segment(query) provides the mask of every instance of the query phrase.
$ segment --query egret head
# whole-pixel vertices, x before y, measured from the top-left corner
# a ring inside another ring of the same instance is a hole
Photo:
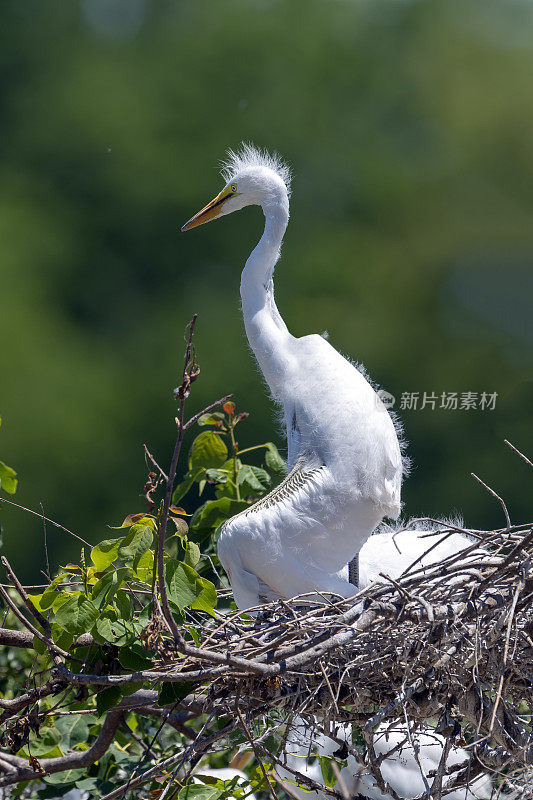
[[[249,144],[244,144],[235,152],[230,149],[222,166],[222,176],[226,185],[219,194],[184,225],[181,230],[185,231],[250,205],[260,205],[264,211],[280,209],[288,214],[288,199],[290,192],[290,170],[276,154],[272,155]]]

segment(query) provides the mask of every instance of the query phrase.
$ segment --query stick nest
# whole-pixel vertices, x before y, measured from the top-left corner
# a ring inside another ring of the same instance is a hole
[[[520,797],[528,797],[533,757],[531,710],[533,706],[533,571],[533,529],[530,525],[479,533],[452,527],[427,536],[428,549],[443,538],[459,531],[474,539],[470,548],[428,569],[414,565],[398,580],[384,579],[350,599],[322,598],[280,601],[259,607],[255,618],[232,612],[205,629],[206,635],[197,652],[163,668],[185,677],[188,672],[197,673],[208,662],[219,665],[211,670],[207,707],[232,714],[236,703],[253,715],[282,709],[286,719],[295,714],[315,716],[319,729],[335,737],[335,723],[352,722],[365,741],[368,769],[382,790],[397,796],[385,784],[371,741],[377,724],[409,723],[413,730],[432,719],[438,733],[467,749],[472,759],[449,770],[441,763],[439,773],[429,778],[431,792],[424,797],[440,797],[440,784],[449,789],[464,786],[482,771],[492,773],[499,788],[523,787]],[[347,748],[361,761],[363,749]]]

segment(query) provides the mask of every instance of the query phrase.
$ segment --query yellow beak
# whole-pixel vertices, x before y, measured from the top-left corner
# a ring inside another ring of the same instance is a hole
[[[223,203],[233,196],[235,195],[230,188],[226,188],[209,203],[189,220],[181,229],[181,231],[186,231],[210,221],[215,218],[220,214]]]

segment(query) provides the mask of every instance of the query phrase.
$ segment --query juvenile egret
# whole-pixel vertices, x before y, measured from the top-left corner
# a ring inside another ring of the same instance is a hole
[[[389,731],[386,725],[380,725],[374,736],[374,749],[377,757],[388,756],[381,762],[381,772],[386,783],[403,799],[420,795],[426,790],[423,773],[431,786],[433,778],[429,776],[437,770],[445,742],[444,738],[429,728],[412,734],[412,741],[418,749],[420,764],[417,759],[405,725],[397,724]],[[316,755],[332,756],[339,747],[330,737],[312,731],[312,727],[306,724],[302,718],[296,717],[287,737],[287,766],[318,783],[323,783],[321,768]],[[346,765],[341,771],[341,778],[351,798],[363,797],[373,800],[392,800],[392,796],[382,792],[362,761],[349,754]],[[442,796],[448,800],[479,800],[491,797],[492,781],[488,775],[484,774],[472,780],[467,788],[455,789],[447,793],[445,789],[447,778],[444,778]],[[303,800],[328,800],[328,796],[320,791],[310,792],[291,783],[298,779],[288,770],[278,766],[277,772],[282,779],[291,781],[290,788]],[[446,762],[447,767],[467,762],[469,755],[463,748],[452,746]],[[340,725],[335,736],[351,744],[351,725]]]
[[[288,330],[274,302],[273,273],[289,218],[290,173],[280,159],[250,145],[242,145],[238,152],[229,151],[222,174],[226,184],[220,193],[181,229],[187,230],[250,205],[261,205],[265,218],[264,234],[246,262],[241,279],[242,308],[247,337],[275,401],[282,406],[287,434],[289,475],[273,492],[225,523],[218,542],[218,556],[229,577],[237,605],[244,609],[278,597],[287,598],[308,592],[332,592],[348,598],[356,591],[341,572],[384,517],[396,518],[400,511],[402,461],[397,432],[390,416],[362,369],[339,354],[322,336],[314,334],[296,338]]]
[[[457,532],[453,533],[453,528],[462,528],[462,522],[456,519],[450,521],[444,520],[440,522],[426,522],[419,520],[404,524],[391,525],[384,522],[364,544],[359,554],[359,588],[364,589],[372,583],[383,581],[381,573],[397,580],[413,564],[413,572],[422,568],[429,568],[471,547],[473,540],[464,534]],[[465,557],[471,560],[486,554],[481,548],[477,548]],[[347,581],[349,577],[349,569],[347,565],[341,573]],[[456,579],[448,578],[447,585],[454,583]]]

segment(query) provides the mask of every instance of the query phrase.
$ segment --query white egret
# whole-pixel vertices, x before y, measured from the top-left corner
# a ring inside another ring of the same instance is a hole
[[[417,520],[409,523],[390,525],[384,522],[364,544],[359,554],[359,589],[364,589],[372,583],[383,581],[381,573],[397,580],[413,564],[413,572],[422,568],[427,569],[471,547],[473,539],[461,532],[453,532],[454,528],[462,528],[462,521],[457,519],[434,522]],[[476,548],[465,556],[469,563],[487,553],[481,548]],[[347,565],[341,573],[347,581],[349,577],[349,569]],[[458,578],[448,578],[447,585],[455,583]]]
[[[389,731],[387,725],[381,725],[374,735],[374,748],[377,757],[386,756],[381,765],[383,779],[400,797],[407,798],[420,795],[426,790],[423,773],[431,786],[432,778],[427,778],[437,770],[445,742],[444,738],[429,728],[413,733],[412,740],[419,752],[419,762],[411,745],[406,725],[396,723]],[[339,748],[331,738],[316,732],[301,717],[296,717],[287,738],[287,766],[318,783],[323,783],[321,768],[316,755],[332,756]],[[341,778],[350,796],[368,798],[372,800],[392,800],[392,796],[382,792],[362,761],[349,754],[346,765],[341,771]],[[445,788],[448,778],[443,779],[443,796],[448,800],[469,800],[490,798],[492,789],[492,782],[488,774],[482,774],[471,781],[468,788],[453,789],[447,794]],[[293,784],[297,780],[291,771],[278,766],[277,772],[282,779],[291,781],[291,790],[297,793],[301,800],[328,800],[328,795],[318,791],[312,793]],[[464,763],[469,759],[468,753],[460,747],[452,746],[446,762],[447,767]],[[351,744],[351,725],[340,725],[335,735]]]
[[[297,338],[290,334],[274,302],[273,273],[289,218],[290,171],[278,157],[244,144],[237,153],[230,151],[222,173],[226,184],[220,193],[181,229],[187,230],[250,205],[261,205],[265,218],[264,234],[246,262],[241,279],[242,308],[247,337],[275,401],[282,406],[287,434],[289,475],[274,491],[223,525],[218,544],[219,558],[229,576],[237,606],[244,609],[278,597],[289,598],[301,593],[332,592],[349,598],[355,591],[342,572],[384,517],[396,518],[400,511],[402,461],[397,431],[387,410],[362,369],[339,354],[322,336],[313,334]]]

